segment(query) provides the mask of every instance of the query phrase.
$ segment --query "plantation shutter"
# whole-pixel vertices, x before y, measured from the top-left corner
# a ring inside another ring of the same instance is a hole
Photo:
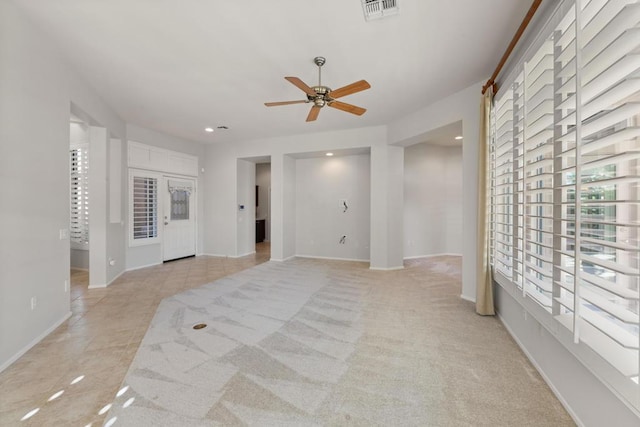
[[[512,275],[513,251],[513,146],[513,93],[509,91],[496,102],[494,111],[495,117],[495,136],[493,156],[494,167],[493,172],[494,189],[493,193],[494,201],[494,233],[495,237],[494,248],[494,267],[510,279]]]
[[[576,10],[574,6],[561,21],[552,36],[554,41],[555,71],[554,95],[555,99],[554,119],[555,123],[554,135],[555,139],[554,150],[554,202],[554,269],[553,275],[554,283],[554,291],[553,316],[572,331],[575,319],[576,295],[575,278],[579,276],[579,265],[576,261],[576,213],[580,206],[580,200],[577,196],[576,178],[579,174],[580,165],[576,161],[579,149],[576,143],[578,139],[577,108],[579,94],[577,89],[578,73],[577,67]]]
[[[626,378],[626,384],[616,388],[640,409],[637,384],[640,366],[640,4],[637,0],[579,0],[565,3],[566,15],[553,17],[549,36],[539,42],[520,67],[511,84],[504,87],[496,98],[492,145],[492,206],[493,266],[501,285],[509,284],[548,312],[548,321],[561,328],[573,339],[573,345],[588,346]],[[627,386],[633,380],[635,388]]]
[[[70,242],[83,245],[88,245],[89,241],[89,165],[88,146],[84,146],[72,148],[70,152]]]
[[[524,125],[525,136],[523,173],[524,187],[524,288],[523,292],[534,299],[549,311],[551,310],[553,259],[553,204],[554,178],[553,174],[554,78],[554,47],[553,40],[546,40],[532,58],[524,64],[524,104],[525,108]]]
[[[576,194],[580,194],[576,226],[581,231],[576,237],[576,254],[580,265],[578,291],[579,308],[574,333],[577,339],[585,340],[600,354],[613,362],[619,370],[637,380],[639,363],[638,354],[640,343],[638,304],[639,299],[640,203],[640,126],[640,4],[635,1],[600,1],[580,2],[581,16],[579,40],[582,52],[579,75],[581,90],[580,109],[579,179],[576,185]]]
[[[132,236],[134,240],[146,239],[150,239],[158,237],[158,179],[153,177],[133,176],[133,219],[133,231]]]

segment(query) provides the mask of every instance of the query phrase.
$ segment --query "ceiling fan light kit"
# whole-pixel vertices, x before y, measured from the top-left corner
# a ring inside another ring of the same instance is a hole
[[[365,80],[361,80],[335,90],[322,85],[321,76],[321,70],[326,61],[324,57],[319,56],[314,58],[314,62],[318,67],[318,85],[310,87],[300,79],[296,77],[285,77],[285,79],[303,91],[308,96],[306,100],[271,102],[264,103],[267,107],[287,105],[303,103],[313,103],[306,120],[308,122],[316,120],[319,114],[320,109],[326,105],[330,107],[357,115],[362,115],[366,110],[364,108],[338,101],[335,99],[368,89],[371,87]]]

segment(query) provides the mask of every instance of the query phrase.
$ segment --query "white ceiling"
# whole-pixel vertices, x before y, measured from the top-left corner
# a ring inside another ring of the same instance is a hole
[[[457,140],[456,137],[463,135],[462,121],[458,121],[432,130],[423,135],[424,142],[432,145],[449,146],[462,146],[463,140]]]
[[[14,0],[48,36],[61,46],[71,63],[125,121],[191,140],[206,142],[225,142],[386,124],[489,77],[532,2],[521,0],[398,0],[400,14],[380,20],[365,22],[360,0],[226,0]],[[264,101],[304,100],[304,93],[285,80],[284,76],[297,76],[311,86],[317,83],[317,67],[312,63],[315,56],[327,57],[322,76],[323,84],[335,89],[361,79],[367,80],[373,86],[369,90],[345,97],[340,100],[366,108],[367,112],[361,117],[330,108],[323,108],[317,122],[305,123],[310,104],[266,108]],[[227,125],[229,130],[206,134],[203,128]]]

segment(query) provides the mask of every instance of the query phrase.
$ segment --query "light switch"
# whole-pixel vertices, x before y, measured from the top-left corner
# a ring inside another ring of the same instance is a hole
[[[59,230],[59,239],[61,240],[65,240],[69,238],[69,230],[65,228]]]

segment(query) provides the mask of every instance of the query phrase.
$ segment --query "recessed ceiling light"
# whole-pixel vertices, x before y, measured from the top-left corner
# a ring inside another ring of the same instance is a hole
[[[210,133],[215,131],[214,130],[214,129],[210,127],[206,127],[208,128],[205,128],[205,131]]]
[[[457,136],[456,135],[455,140],[462,140],[463,138],[463,136]]]
[[[332,156],[335,154],[331,152],[327,152],[326,155],[327,156],[331,157]]]

